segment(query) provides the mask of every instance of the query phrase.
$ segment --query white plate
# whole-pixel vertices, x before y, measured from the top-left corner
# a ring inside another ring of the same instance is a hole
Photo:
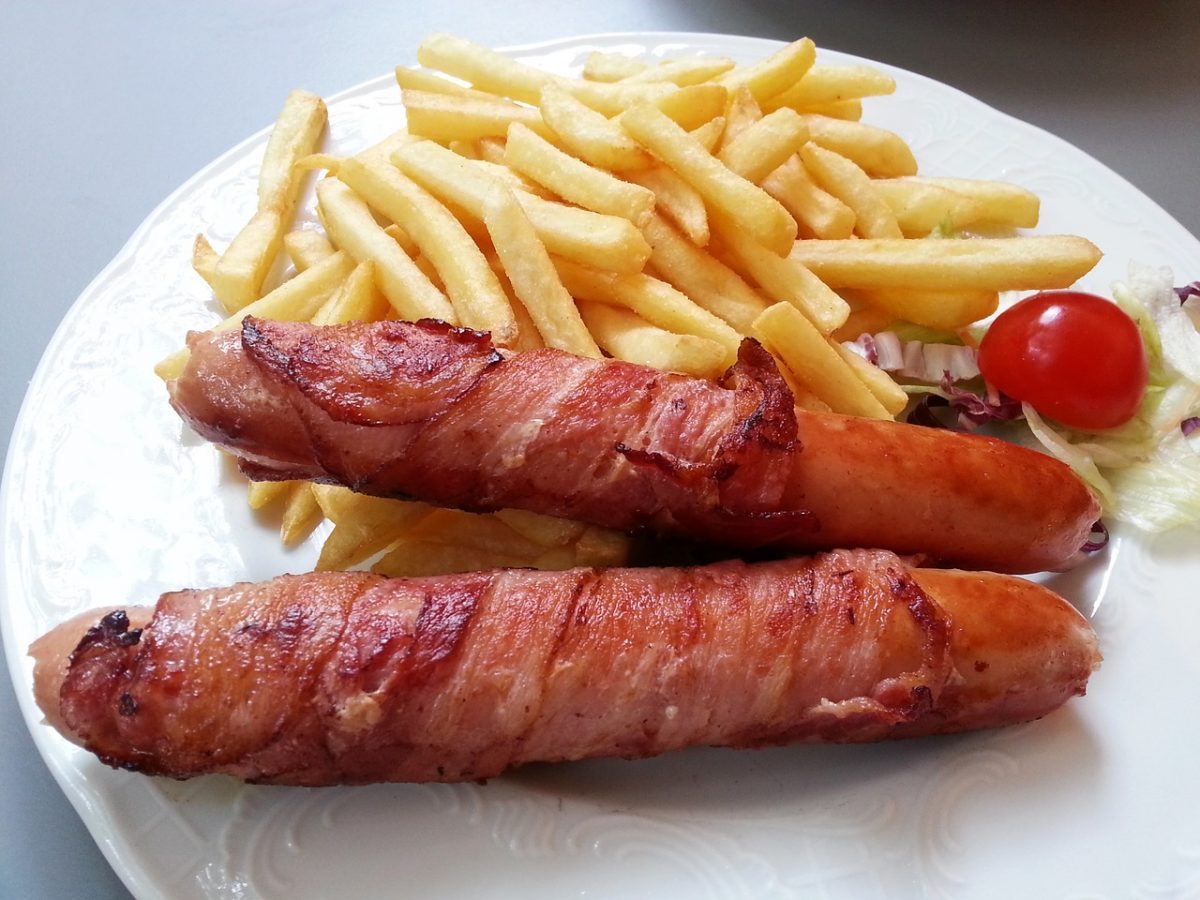
[[[265,131],[218,159],[164,202],[74,305],[45,354],[15,429],[2,493],[5,646],[21,705],[40,751],[111,863],[136,896],[178,898],[444,896],[888,897],[1171,897],[1200,895],[1200,781],[1194,759],[1200,736],[1193,686],[1200,681],[1200,562],[1195,529],[1151,540],[1119,535],[1106,557],[1054,584],[1094,619],[1107,659],[1085,698],[1043,721],[996,733],[860,747],[805,747],[753,752],[698,750],[641,762],[606,761],[532,767],[482,786],[395,786],[322,790],[245,787],[214,777],[180,784],[109,770],[38,722],[25,648],[34,637],[79,609],[125,601],[149,603],[163,590],[308,570],[316,558],[315,540],[289,553],[279,550],[271,520],[258,520],[214,452],[184,433],[150,367],[180,344],[185,329],[208,327],[218,316],[188,262],[192,237],[201,230],[221,247],[250,213]],[[867,102],[866,118],[907,138],[926,173],[1001,178],[1031,187],[1044,198],[1041,231],[1086,234],[1108,254],[1084,284],[1103,293],[1131,259],[1173,266],[1179,282],[1197,277],[1200,243],[1124,180],[1064,142],[923,77],[889,68],[899,82],[896,96]],[[593,48],[667,55],[695,50],[753,61],[779,46],[759,39],[686,34],[641,34],[572,39],[513,51],[516,57],[559,72],[576,72]],[[388,75],[340,95],[330,104],[333,150],[359,148],[400,122],[398,92]],[[853,61],[845,55],[823,52],[826,61]]]

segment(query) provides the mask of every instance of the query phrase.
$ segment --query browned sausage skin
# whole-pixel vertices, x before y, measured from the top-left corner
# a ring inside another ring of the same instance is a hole
[[[1098,658],[1094,633],[1070,605],[1039,585],[1003,576],[908,569],[898,557],[882,551],[840,551],[806,559],[752,564],[729,562],[696,568],[581,570],[557,573],[503,570],[419,579],[386,579],[366,573],[318,573],[223,589],[165,594],[141,631],[114,611],[82,635],[78,619],[36,642],[37,697],[52,724],[112,765],[178,778],[218,771],[253,781],[314,785],[379,781],[447,781],[486,778],[523,763],[603,756],[643,757],[694,745],[748,747],[804,741],[863,741],[1004,725],[1042,716],[1083,691]]]
[[[615,361],[584,359],[550,349],[512,355],[498,351],[487,336],[433,322],[382,322],[329,328],[247,319],[241,333],[192,335],[189,366],[169,387],[173,405],[198,433],[237,454],[252,478],[304,478],[341,483],[366,493],[413,498],[466,509],[522,508],[623,529],[665,533],[741,549],[768,547],[791,553],[858,545],[926,556],[943,564],[1010,572],[1033,572],[1062,567],[1076,557],[1100,511],[1096,499],[1070,469],[1047,456],[1000,441],[901,424],[798,411],[769,354],[749,339],[721,385]]]

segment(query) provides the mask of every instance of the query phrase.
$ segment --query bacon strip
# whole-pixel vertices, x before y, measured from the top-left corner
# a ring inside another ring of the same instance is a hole
[[[237,454],[251,478],[328,480],[364,492],[474,510],[521,508],[631,531],[644,530],[743,549],[767,547],[789,551],[865,545],[924,555],[951,564],[1008,571],[1034,571],[1062,566],[1082,547],[1100,509],[1083,483],[1062,463],[1004,442],[889,423],[797,411],[771,357],[752,339],[743,343],[737,363],[720,384],[614,361],[584,359],[550,349],[512,355],[495,350],[487,336],[433,322],[384,322],[323,328],[247,318],[241,332],[190,336],[191,359],[183,375],[169,385],[172,404],[197,432]]]
[[[814,558],[748,565],[737,561],[690,569],[575,570],[557,573],[503,570],[421,579],[386,579],[366,573],[318,573],[223,589],[165,594],[145,627],[132,629],[124,611],[111,612],[79,639],[78,622],[35,643],[37,693],[51,721],[110,765],[178,778],[219,771],[253,781],[313,785],[378,781],[450,781],[486,778],[523,763],[604,756],[645,757],[694,745],[749,747],[804,741],[862,741],[1006,724],[1042,715],[1081,692],[1097,659],[1094,635],[1073,608],[1038,585],[1000,576],[934,572],[927,588],[896,556],[878,551],[842,551]],[[71,634],[74,652],[52,650]]]

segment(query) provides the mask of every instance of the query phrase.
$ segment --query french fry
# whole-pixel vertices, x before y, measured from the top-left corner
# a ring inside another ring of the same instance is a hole
[[[604,215],[548,201],[518,192],[517,197],[534,227],[535,231],[551,253],[586,265],[618,271],[640,271],[650,253],[649,245],[636,226],[624,218]],[[444,202],[456,204],[482,222],[484,205],[501,182],[444,148],[427,140],[399,148],[391,159],[404,172]]]
[[[613,121],[584,104],[558,85],[549,85],[542,91],[540,108],[544,121],[553,130],[564,147],[584,161],[594,166],[612,171],[648,168],[654,160]]]
[[[490,332],[497,343],[507,344],[516,338],[517,326],[506,296],[481,251],[456,218],[433,196],[390,164],[365,165],[350,157],[339,171],[339,179],[348,185],[371,206],[400,226],[413,239],[423,255],[431,261],[447,291],[459,322],[466,327]]]
[[[733,219],[762,245],[781,255],[787,253],[796,236],[796,224],[786,210],[760,188],[730,171],[697,141],[660,111],[650,106],[640,106],[628,111],[623,118],[622,125],[631,136],[661,159],[704,196],[707,201]]]
[[[717,57],[691,56],[677,58],[661,62],[620,79],[623,84],[670,82],[680,87],[684,87],[709,81],[735,68],[734,60]]]
[[[620,114],[635,104],[654,102],[684,90],[668,83],[627,84],[620,82],[609,84],[581,81],[559,81],[565,85],[572,95],[593,109],[609,117]]]
[[[284,249],[297,272],[301,272],[334,254],[335,249],[325,236],[317,231],[305,228],[288,232],[283,239]]]
[[[322,513],[335,524],[321,550],[316,569],[322,571],[347,569],[368,559],[385,549],[418,521],[433,511],[434,507],[421,503],[385,499],[355,493],[337,486],[315,484],[310,486]]]
[[[876,418],[892,418],[887,410],[864,383],[857,376],[827,337],[821,334],[797,308],[785,301],[769,307],[754,323],[751,333],[782,360],[800,384],[830,406],[833,411],[844,414]]]
[[[830,343],[853,372],[881,404],[890,416],[895,417],[907,407],[908,395],[887,373],[835,340]]]
[[[493,254],[489,260],[508,298],[518,325],[517,339],[508,346],[515,352],[523,352],[544,348],[546,345],[532,317],[522,302],[516,295],[511,284],[498,259]]]
[[[488,137],[504,137],[510,125],[518,121],[547,139],[552,139],[553,133],[536,109],[511,103],[501,98],[481,98],[473,96],[461,96],[405,89],[402,94],[408,128],[411,134],[442,142],[457,140],[473,141]]]
[[[485,100],[494,100],[496,95],[476,90],[468,86],[444,77],[436,73],[420,69],[397,66],[395,70],[395,76],[398,86],[403,90],[412,90],[430,93],[439,93]]]
[[[1016,185],[984,180],[911,176],[901,178],[876,180],[875,188],[892,209],[905,235],[925,235],[942,225],[958,229],[980,224],[1017,228],[1031,228],[1037,226],[1040,206],[1038,195]]]
[[[677,334],[655,326],[627,308],[590,301],[579,301],[579,310],[589,330],[606,352],[616,359],[708,379],[718,378],[728,367],[728,350],[717,342],[690,334]]]
[[[533,567],[535,558],[516,557],[501,553],[482,550],[473,546],[459,546],[404,536],[395,542],[381,558],[372,566],[372,572],[390,577],[421,577],[453,574],[490,568],[509,567]]]
[[[433,543],[471,547],[488,554],[495,554],[514,559],[533,560],[544,548],[507,525],[505,521],[491,514],[482,514],[442,508],[437,508],[415,522],[405,533],[406,538]]]
[[[875,190],[874,183],[864,171],[850,159],[810,142],[800,149],[800,157],[806,169],[820,187],[848,206],[855,213],[855,233],[866,238],[902,238],[903,234],[890,206]]]
[[[723,151],[750,126],[762,119],[763,115],[757,100],[744,84],[732,92],[729,101],[725,114],[726,122],[726,127],[723,133],[720,150]]]
[[[862,117],[862,101],[855,99],[848,99],[805,107],[802,112],[851,121],[859,121]]]
[[[798,241],[790,254],[831,287],[956,290],[961,291],[1041,290],[1068,287],[1097,264],[1102,253],[1090,241],[1078,236],[1044,235],[1008,238],[932,239],[927,240],[859,239],[833,241]]]
[[[830,335],[832,339],[839,342],[855,340],[864,333],[873,334],[889,329],[896,322],[896,317],[882,308],[865,306],[852,309],[845,323]]]
[[[420,252],[415,242],[401,226],[394,222],[384,227],[384,232],[395,241],[405,254],[415,258]]]
[[[504,153],[507,131],[503,137],[491,136],[479,139],[476,144],[480,161],[499,167],[507,168],[504,162]]]
[[[588,526],[575,544],[575,565],[601,567],[612,567],[626,564],[632,545],[632,539],[623,532],[597,526]]]
[[[792,395],[794,405],[798,408],[813,412],[827,414],[833,411],[830,406],[797,381],[796,377],[781,359],[773,357],[779,374],[783,379]]]
[[[618,274],[591,269],[563,260],[554,261],[565,286],[574,298],[619,305],[630,309],[654,325],[677,334],[691,334],[714,341],[726,350],[725,367],[733,364],[741,338],[729,325],[665,282],[642,273]]]
[[[246,316],[288,321],[308,321],[337,287],[352,271],[354,263],[346,253],[339,252],[277,287],[272,291],[215,325],[212,330],[223,331],[238,328]],[[177,377],[182,371],[189,357],[189,352],[185,347],[155,365],[155,371],[164,381]]]
[[[512,59],[494,50],[450,34],[436,33],[427,37],[418,47],[417,60],[421,65],[447,73],[472,85],[478,90],[536,105],[544,85],[555,80],[555,76]]]
[[[655,100],[649,104],[683,129],[690,132],[723,115],[730,92],[723,86],[716,84],[701,84],[682,88]],[[629,111],[627,110],[613,118],[614,123],[623,128],[623,123]]]
[[[695,246],[702,247],[708,244],[710,233],[707,211],[704,200],[700,193],[668,167],[661,165],[655,165],[645,170],[624,173],[625,178],[652,191],[655,196],[655,215],[660,213],[673,221]]]
[[[576,541],[588,527],[583,523],[572,520],[535,513],[523,510],[503,509],[494,513],[495,517],[503,522],[516,532],[537,545],[548,548],[568,545]]]
[[[739,66],[718,78],[716,82],[731,90],[746,85],[760,103],[780,93],[799,81],[814,64],[816,49],[814,43],[808,38],[803,38],[789,44],[770,56],[750,66]]]
[[[645,188],[619,179],[563,152],[517,122],[509,128],[504,161],[512,168],[571,202],[600,213],[624,217],[639,226],[654,206],[654,194]]]
[[[723,117],[717,117],[706,122],[689,132],[692,138],[710,154],[714,153],[721,142],[724,132],[725,121]]]
[[[798,151],[808,138],[807,127],[800,115],[785,107],[747,125],[733,140],[725,142],[717,157],[732,170],[757,185],[770,173],[775,170]]]
[[[768,305],[736,272],[696,246],[677,231],[659,215],[655,214],[642,230],[652,247],[649,265],[654,274],[676,287],[699,305],[728,323],[739,332],[746,333],[753,322]]]
[[[822,239],[838,239],[849,238],[853,232],[855,217],[853,210],[818,186],[807,172],[798,156],[794,156],[762,180],[761,187],[784,206],[794,217],[796,222],[815,237]]]
[[[293,481],[274,481],[270,482],[258,481],[252,481],[247,484],[247,501],[250,508],[256,510],[264,508],[287,494],[290,486],[301,483]]]
[[[754,240],[740,231],[732,221],[722,218],[715,222],[723,245],[731,252],[738,264],[737,268],[748,273],[768,297],[788,301],[804,314],[816,327],[821,334],[828,334],[843,324],[849,313],[848,303],[804,266],[791,258],[778,256],[757,244]]]
[[[880,70],[862,65],[838,65],[818,64],[811,67],[803,77],[790,87],[770,98],[765,104],[769,109],[784,106],[803,111],[818,105],[894,93],[896,85],[893,78]]]
[[[546,200],[558,200],[554,193],[503,164],[483,159],[472,160],[473,165],[487,174],[503,186],[532,194]],[[504,152],[501,146],[501,159]]]
[[[314,325],[331,325],[357,321],[367,322],[378,320],[386,316],[389,308],[388,301],[377,288],[375,281],[375,265],[373,261],[367,260],[358,264],[347,278],[311,319]]]
[[[216,265],[219,260],[219,256],[208,240],[202,234],[198,234],[194,240],[192,262],[193,268],[211,287],[215,276]]]
[[[290,93],[268,140],[259,176],[258,207],[255,213],[222,254],[213,271],[212,285],[215,294],[229,312],[233,312],[260,297],[263,283],[279,251],[284,231],[293,214],[300,187],[300,180],[294,167],[297,160],[313,151],[325,126],[327,115],[324,102],[314,94],[297,90]]]
[[[427,67],[440,70],[469,83],[479,90],[531,104],[537,104],[542,90],[549,83],[559,83],[590,107],[608,115],[614,115],[636,102],[652,100],[676,89],[672,84],[631,84],[593,82],[564,79],[519,62],[481,45],[448,34],[435,34],[423,41],[417,52],[418,61]]]
[[[412,321],[424,318],[437,318],[452,324],[458,324],[458,316],[444,294],[432,284],[391,236],[378,225],[367,206],[348,186],[336,179],[326,178],[317,185],[317,196],[323,222],[334,243],[359,262],[368,259],[375,261],[377,283],[391,305],[403,318]]]
[[[280,533],[281,541],[285,546],[291,546],[307,538],[322,520],[322,513],[313,493],[311,485],[306,482],[292,482],[287,490],[285,504],[281,519]]]
[[[453,140],[446,143],[446,147],[461,157],[475,161],[480,161],[479,145],[477,141],[457,140]]]
[[[337,169],[341,162],[341,157],[332,154],[318,153],[313,153],[305,156],[296,161],[295,166],[296,170],[311,171],[324,170],[336,174]]]
[[[857,292],[861,299],[884,312],[893,319],[904,320],[939,330],[954,331],[986,317],[995,312],[999,304],[999,293],[995,290],[943,290],[921,289],[881,288],[861,290]]]
[[[648,68],[650,64],[643,60],[619,54],[600,51],[593,51],[584,62],[582,77],[586,80],[611,83],[638,73]]]
[[[808,128],[810,141],[852,160],[873,178],[886,178],[913,175],[917,173],[917,164],[910,148],[900,137],[892,132],[864,123],[805,113],[802,117]]]
[[[383,163],[389,161],[393,152],[403,146],[423,139],[413,134],[406,128],[401,128],[355,155],[361,163],[366,164]],[[329,171],[336,176],[336,167]]]
[[[497,254],[515,293],[533,320],[546,345],[582,356],[599,358],[602,354],[585,326],[571,297],[564,287],[545,247],[539,240],[531,223],[511,191],[496,191],[484,207],[484,220]]]
[[[790,154],[771,171],[751,170],[749,162],[737,158],[737,150],[730,150],[746,131],[761,121],[763,117],[758,104],[748,89],[743,86],[734,93],[729,110],[722,150],[732,168],[756,183],[785,207],[801,228],[820,238],[845,238],[853,234],[854,214],[850,208],[820,188],[810,177],[797,156]],[[788,125],[794,129],[798,120],[793,118]],[[732,152],[736,155],[731,159],[727,156]],[[803,132],[807,136],[807,126]]]

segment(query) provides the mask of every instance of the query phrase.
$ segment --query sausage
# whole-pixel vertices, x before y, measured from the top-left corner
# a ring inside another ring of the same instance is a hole
[[[78,618],[34,642],[36,696],[50,723],[112,766],[179,778],[217,772],[256,782],[309,785],[387,781],[453,781],[488,778],[525,763],[605,756],[646,757],[695,745],[754,747],[801,742],[861,742],[1006,725],[1040,717],[1083,691],[1099,657],[1095,635],[1076,609],[1044,587],[1006,575],[912,569],[886,551],[837,551],[808,558],[754,563],[731,561],[698,567],[566,571],[498,570],[417,579],[390,579],[364,572],[315,573],[223,588],[163,594],[153,612],[110,610],[89,628]]]
[[[769,354],[749,338],[721,384],[611,360],[589,360],[551,349],[512,355],[496,349],[486,335],[433,322],[384,322],[324,328],[246,318],[242,333],[191,334],[189,366],[169,387],[172,405],[199,434],[236,454],[245,473],[259,479],[307,479],[344,484],[358,491],[474,510],[521,508],[630,531],[646,531],[745,550],[763,548],[786,553],[852,547],[880,547],[960,567],[1025,573],[1063,567],[1077,557],[1101,511],[1091,492],[1067,466],[1045,455],[993,439],[902,424],[798,411]]]

